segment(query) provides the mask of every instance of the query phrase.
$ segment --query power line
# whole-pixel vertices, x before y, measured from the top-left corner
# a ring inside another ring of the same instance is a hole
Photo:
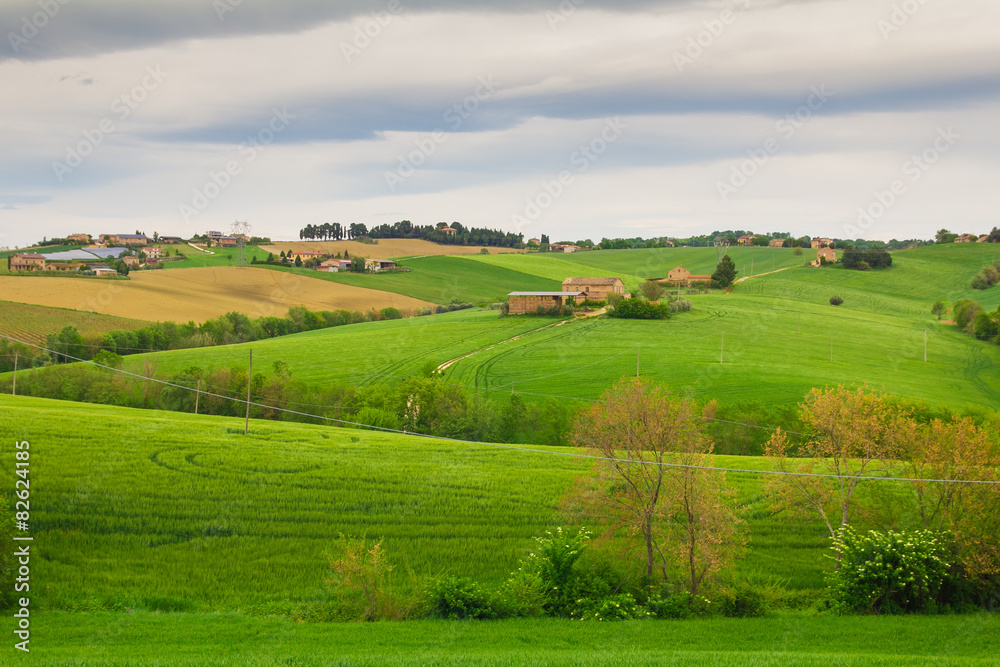
[[[489,447],[521,452],[526,452],[588,460],[656,466],[660,467],[764,475],[836,479],[849,479],[863,481],[889,481],[904,482],[993,485],[1000,485],[1000,480],[964,480],[866,476],[862,475],[840,475],[819,473],[748,469],[671,463],[634,459],[607,457],[571,452],[560,452],[499,443],[480,442],[420,433],[413,433],[402,430],[376,426],[281,408],[207,392],[200,392],[206,395],[237,402],[256,407],[377,431],[483,447]],[[143,376],[120,369],[104,366],[92,361],[70,357],[77,361],[147,381],[174,387],[188,391],[195,391],[190,388],[163,380]],[[43,351],[53,352],[42,347],[28,344]]]

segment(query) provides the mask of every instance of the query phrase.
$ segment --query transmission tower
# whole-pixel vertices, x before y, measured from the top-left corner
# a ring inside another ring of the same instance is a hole
[[[727,254],[729,245],[729,238],[720,235],[715,238],[714,245],[717,250],[717,261],[721,261],[722,257]]]
[[[252,227],[247,221],[235,221],[231,226],[231,235],[237,239],[237,268],[244,268],[246,265],[246,252],[245,248],[247,240],[249,240]]]

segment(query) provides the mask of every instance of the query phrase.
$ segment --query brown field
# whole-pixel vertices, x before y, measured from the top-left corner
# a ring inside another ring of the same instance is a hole
[[[150,321],[200,322],[236,310],[252,317],[275,315],[284,316],[290,306],[303,306],[313,311],[338,309],[363,310],[391,307],[406,311],[434,306],[430,303],[402,295],[265,269],[224,267],[211,267],[171,271],[134,272],[128,281],[92,279],[19,276],[0,276],[0,293],[9,301],[86,311]]]
[[[260,248],[277,256],[281,252],[311,250],[331,254],[342,253],[346,250],[350,256],[362,256],[368,258],[382,259],[434,255],[464,255],[480,253],[483,246],[442,245],[419,239],[379,239],[377,244],[365,244],[354,241],[314,241],[278,242],[268,246],[260,246]],[[491,247],[487,249],[491,254],[525,252],[524,250]]]
[[[146,321],[113,316],[4,301],[0,301],[0,334],[6,335],[35,344],[45,343],[46,334],[57,333],[67,326],[74,326],[82,334],[102,334],[114,330],[132,330],[147,325]]]

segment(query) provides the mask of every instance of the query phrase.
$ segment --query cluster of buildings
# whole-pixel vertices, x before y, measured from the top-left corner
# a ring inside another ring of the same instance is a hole
[[[541,307],[546,309],[566,306],[569,298],[594,301],[606,301],[609,295],[614,294],[625,296],[624,284],[620,278],[614,277],[571,277],[563,281],[561,291],[517,292],[508,293],[508,305],[510,314],[525,314],[534,313]]]
[[[130,269],[142,266],[155,267],[163,255],[161,248],[152,245],[153,240],[143,234],[100,234],[95,244],[91,235],[82,233],[68,235],[65,240],[71,244],[78,244],[86,246],[76,250],[46,253],[30,252],[14,253],[9,258],[10,271],[29,272],[47,271],[52,272],[78,272],[99,276],[117,275],[117,271],[109,266],[108,260],[120,258]],[[174,244],[184,242],[180,237],[158,237],[156,243],[161,244]]]
[[[833,245],[833,240],[825,237],[816,237],[811,240],[810,245],[812,249],[817,249],[825,247],[829,247]],[[742,235],[737,238],[737,242],[739,246],[750,246],[754,245],[754,239],[763,238],[759,235],[752,235]],[[787,239],[779,238],[773,238],[768,241],[768,247],[783,247]]]
[[[962,234],[957,237],[954,242],[957,243],[975,243],[973,242],[986,243],[989,239],[989,235],[983,235],[978,237],[973,234],[969,234],[965,233],[967,234]]]

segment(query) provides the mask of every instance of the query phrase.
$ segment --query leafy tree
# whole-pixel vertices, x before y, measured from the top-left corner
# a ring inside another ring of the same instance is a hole
[[[712,275],[712,280],[716,282],[721,288],[727,288],[731,286],[738,272],[735,264],[727,253],[717,265],[716,271]]]
[[[326,555],[331,571],[331,578],[325,582],[332,588],[343,608],[349,609],[356,620],[367,621],[384,618],[389,607],[388,579],[393,568],[382,545],[382,538],[370,546],[365,538],[347,538],[342,533],[335,547],[335,553]]]
[[[366,269],[365,268],[365,258],[358,256],[351,259],[351,264],[350,271],[358,273],[364,273]]]
[[[835,296],[830,297],[829,301],[831,305],[838,306],[842,304],[844,300],[840,297],[835,295]]]
[[[775,510],[802,516],[819,516],[835,540],[840,530],[849,523],[854,515],[865,510],[855,495],[861,477],[889,473],[893,461],[899,459],[913,439],[915,427],[908,412],[889,401],[884,394],[869,392],[866,388],[848,389],[841,385],[834,389],[812,389],[800,407],[800,418],[807,432],[813,434],[796,448],[792,447],[785,433],[779,429],[765,446],[766,455],[778,471],[789,473],[820,473],[828,477],[773,475],[766,482]]]
[[[936,233],[935,238],[935,242],[939,244],[953,243],[958,236],[958,234],[952,233],[947,230],[942,228]]]
[[[941,320],[943,316],[947,311],[947,304],[941,301],[938,301],[933,304],[931,309],[931,313],[936,316],[938,320]]]
[[[646,280],[640,287],[641,292],[648,301],[657,301],[662,297],[665,292],[664,286],[655,280]]]
[[[573,441],[601,458],[595,465],[594,477],[583,479],[571,497],[570,504],[586,515],[603,520],[609,533],[620,529],[641,537],[645,576],[651,578],[658,569],[665,580],[677,573],[693,595],[706,581],[732,565],[745,546],[745,525],[733,504],[734,494],[726,484],[724,474],[703,468],[711,465],[712,442],[701,431],[701,414],[692,400],[674,396],[665,388],[637,378],[622,381],[603,395],[601,401],[579,415],[574,426]]]

